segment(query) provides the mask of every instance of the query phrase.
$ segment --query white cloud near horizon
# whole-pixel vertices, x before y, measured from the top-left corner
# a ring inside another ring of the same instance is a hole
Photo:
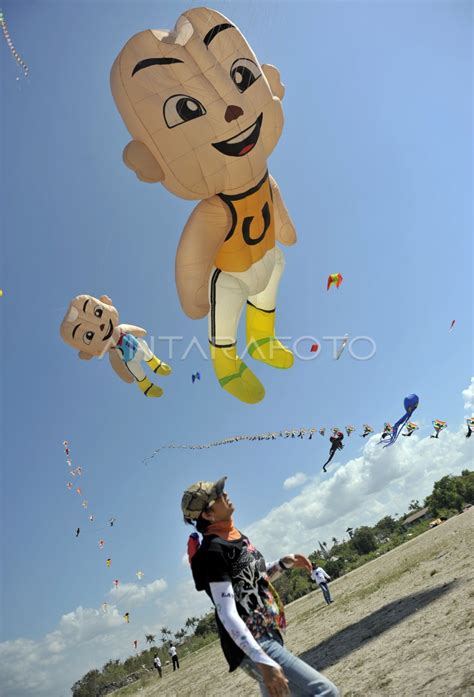
[[[283,487],[288,490],[289,489],[295,488],[304,484],[309,478],[307,474],[300,472],[298,472],[284,480]]]
[[[135,608],[140,606],[149,600],[155,599],[158,594],[163,592],[167,587],[167,582],[163,579],[157,579],[149,584],[133,583],[125,583],[117,587],[112,587],[107,596],[107,600],[113,603],[122,603],[126,600],[127,608]]]
[[[463,390],[462,394],[464,401],[464,409],[470,413],[474,412],[474,377],[471,377],[471,382],[468,388]]]
[[[463,423],[457,431],[444,430],[438,439],[423,437],[417,432],[409,438],[400,437],[395,445],[385,449],[378,445],[379,435],[363,442],[360,456],[343,463],[338,457],[332,462],[327,475],[309,476],[299,472],[284,481],[285,488],[303,487],[298,493],[254,522],[245,531],[269,560],[286,553],[297,552],[310,553],[318,547],[318,541],[330,541],[333,536],[341,538],[347,528],[374,523],[385,515],[405,512],[412,498],[423,500],[431,491],[434,482],[449,473],[458,474],[465,468],[472,468],[474,440],[465,438],[465,427]],[[22,638],[0,643],[0,653],[2,697],[70,697],[72,684],[92,668],[101,668],[108,660],[123,659],[133,653],[133,640],[140,640],[139,650],[144,649],[144,633],[153,633],[160,642],[160,629],[164,624],[173,629],[183,625],[187,617],[201,615],[210,609],[211,603],[206,593],[195,593],[193,582],[186,571],[186,580],[169,588],[164,579],[157,579],[147,584],[137,583],[124,584],[109,591],[107,612],[97,609],[79,607],[61,617],[55,629],[38,640]],[[462,394],[465,409],[474,409],[474,378]],[[123,621],[124,605],[128,609],[135,608],[129,625]],[[148,621],[144,618],[158,616],[160,621]]]

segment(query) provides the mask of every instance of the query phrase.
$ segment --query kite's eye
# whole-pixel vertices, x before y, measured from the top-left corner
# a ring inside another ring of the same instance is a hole
[[[94,337],[95,333],[94,332],[89,330],[83,336],[83,340],[85,344],[89,345],[92,341]]]
[[[103,313],[103,311],[100,307],[96,307],[94,310],[94,314],[97,318],[101,318]]]
[[[250,59],[241,58],[233,62],[230,72],[230,75],[238,90],[242,93],[246,91],[261,75],[261,73],[257,65]]]
[[[168,127],[172,128],[204,115],[207,113],[203,105],[197,100],[191,97],[184,95],[175,95],[168,98],[164,105],[163,110],[165,120]]]

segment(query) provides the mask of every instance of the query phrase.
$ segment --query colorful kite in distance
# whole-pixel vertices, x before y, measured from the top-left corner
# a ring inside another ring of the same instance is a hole
[[[112,562],[111,558],[108,558],[106,561],[106,565],[109,569],[110,567]]]
[[[341,345],[338,350],[336,356],[336,360],[339,360],[349,340],[349,335],[345,335],[345,336],[342,341]]]
[[[192,383],[194,384],[196,380],[201,380],[201,376],[199,372],[194,373],[196,374],[192,374]]]
[[[419,397],[415,394],[409,394],[404,400],[405,413],[393,426],[388,442],[384,444],[384,448],[391,446],[396,441],[401,430],[409,420],[412,414],[418,406],[419,402]]]
[[[325,427],[323,427],[319,429],[319,434],[322,436],[326,435],[325,434],[325,429],[326,431]]]
[[[70,482],[68,482],[67,485],[66,484],[68,490],[71,490],[73,488],[73,484]]]
[[[439,435],[439,433],[443,430],[447,428],[447,422],[442,421],[437,419],[432,421],[433,426],[435,431],[435,435],[431,435],[430,438],[434,438],[438,439]]]
[[[98,543],[99,547],[99,549],[103,549],[104,545],[105,545],[105,541],[102,539],[100,539]]]
[[[133,643],[134,644],[134,648],[137,649],[138,643],[137,639],[136,641],[135,639]]]
[[[366,437],[372,433],[374,429],[369,425],[368,424],[364,424],[363,426],[364,432],[363,430],[363,434],[361,434],[361,437],[365,438]]]
[[[0,24],[6,42],[11,53],[17,64],[22,70],[25,78],[28,78],[29,74],[29,69],[28,65],[24,62],[19,54],[16,49],[11,38],[3,11],[0,10]]]
[[[342,450],[344,446],[343,447],[342,441],[344,437],[342,432],[339,431],[335,433],[335,435],[330,437],[331,447],[330,446],[329,456],[328,460],[324,463],[323,467],[323,471],[326,472],[326,467],[330,462],[333,458],[337,450]]]
[[[119,584],[119,580],[117,579],[116,579],[113,581],[115,588],[118,588]]]
[[[76,493],[80,495],[82,494],[82,491],[80,487],[77,487],[76,489]]]
[[[114,527],[113,526],[116,520],[116,518],[112,518],[114,517],[110,518],[109,521],[110,527]]]
[[[140,580],[144,577],[144,572],[140,571],[138,571],[137,570],[136,575],[139,581]]]
[[[355,431],[355,427],[354,427],[350,425],[348,427],[347,425],[345,429],[348,437],[352,434],[351,433]]]
[[[343,278],[341,274],[337,273],[329,275],[327,282],[327,290],[329,290],[332,285],[335,285],[337,289],[338,288],[339,288],[343,280]]]
[[[467,429],[466,438],[470,438],[472,433],[474,430],[474,417],[471,417],[466,419]]]
[[[130,620],[129,613],[129,612],[125,612],[127,613],[124,613],[123,618],[128,624]]]
[[[390,436],[392,432],[392,427],[390,423],[386,422],[384,424],[384,428],[381,436],[381,440],[384,440],[385,438]]]
[[[82,503],[82,507],[86,509],[87,509],[88,505],[88,501],[86,500],[85,499]]]
[[[78,527],[76,530],[76,538],[79,536],[80,532],[80,528]]]
[[[410,437],[413,433],[415,431],[419,429],[419,427],[416,423],[412,422],[408,422],[406,426],[407,433],[403,433],[401,434],[405,437]]]
[[[452,320],[449,330],[449,332],[450,330],[451,332],[454,327],[456,322],[456,320]]]

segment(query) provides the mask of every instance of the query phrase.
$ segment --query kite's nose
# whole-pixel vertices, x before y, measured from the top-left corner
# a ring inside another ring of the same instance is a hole
[[[105,327],[105,324],[101,324],[100,326],[100,330],[103,331]]]
[[[238,118],[243,115],[243,111],[239,106],[233,105],[229,105],[226,110],[225,114],[225,118],[226,122],[230,122],[237,119]]]

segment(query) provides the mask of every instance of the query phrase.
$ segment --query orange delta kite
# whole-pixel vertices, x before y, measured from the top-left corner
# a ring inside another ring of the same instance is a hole
[[[135,325],[119,324],[119,315],[110,298],[103,294],[99,299],[89,295],[79,295],[71,301],[60,327],[60,335],[66,343],[77,349],[79,358],[83,360],[90,360],[94,357],[101,357],[107,352],[113,370],[124,382],[131,383],[135,382],[146,397],[160,397],[163,393],[163,389],[150,381],[142,368],[142,361],[156,374],[167,375],[171,372],[171,368],[156,357],[142,337],[146,335],[146,330]]]
[[[327,290],[329,290],[332,285],[335,285],[338,289],[343,281],[343,277],[340,273],[336,273],[334,274],[329,275],[327,282]]]
[[[286,369],[293,365],[293,353],[278,340],[275,329],[277,292],[285,264],[284,253],[277,244],[290,245],[296,243],[296,233],[276,182],[268,171],[268,159],[280,139],[283,126],[282,100],[285,92],[277,67],[262,65],[238,28],[221,13],[206,8],[194,8],[182,13],[173,30],[146,30],[133,36],[121,50],[111,70],[111,89],[117,107],[132,137],[123,154],[125,164],[145,183],[159,182],[173,194],[183,199],[199,201],[185,225],[178,247],[175,269],[177,289],[183,310],[192,320],[208,316],[208,334],[212,363],[219,385],[234,397],[246,403],[258,403],[266,393],[260,381],[237,354],[237,331],[242,308],[246,307],[246,345],[250,357],[275,368]],[[150,235],[156,230],[154,223],[150,227]]]

